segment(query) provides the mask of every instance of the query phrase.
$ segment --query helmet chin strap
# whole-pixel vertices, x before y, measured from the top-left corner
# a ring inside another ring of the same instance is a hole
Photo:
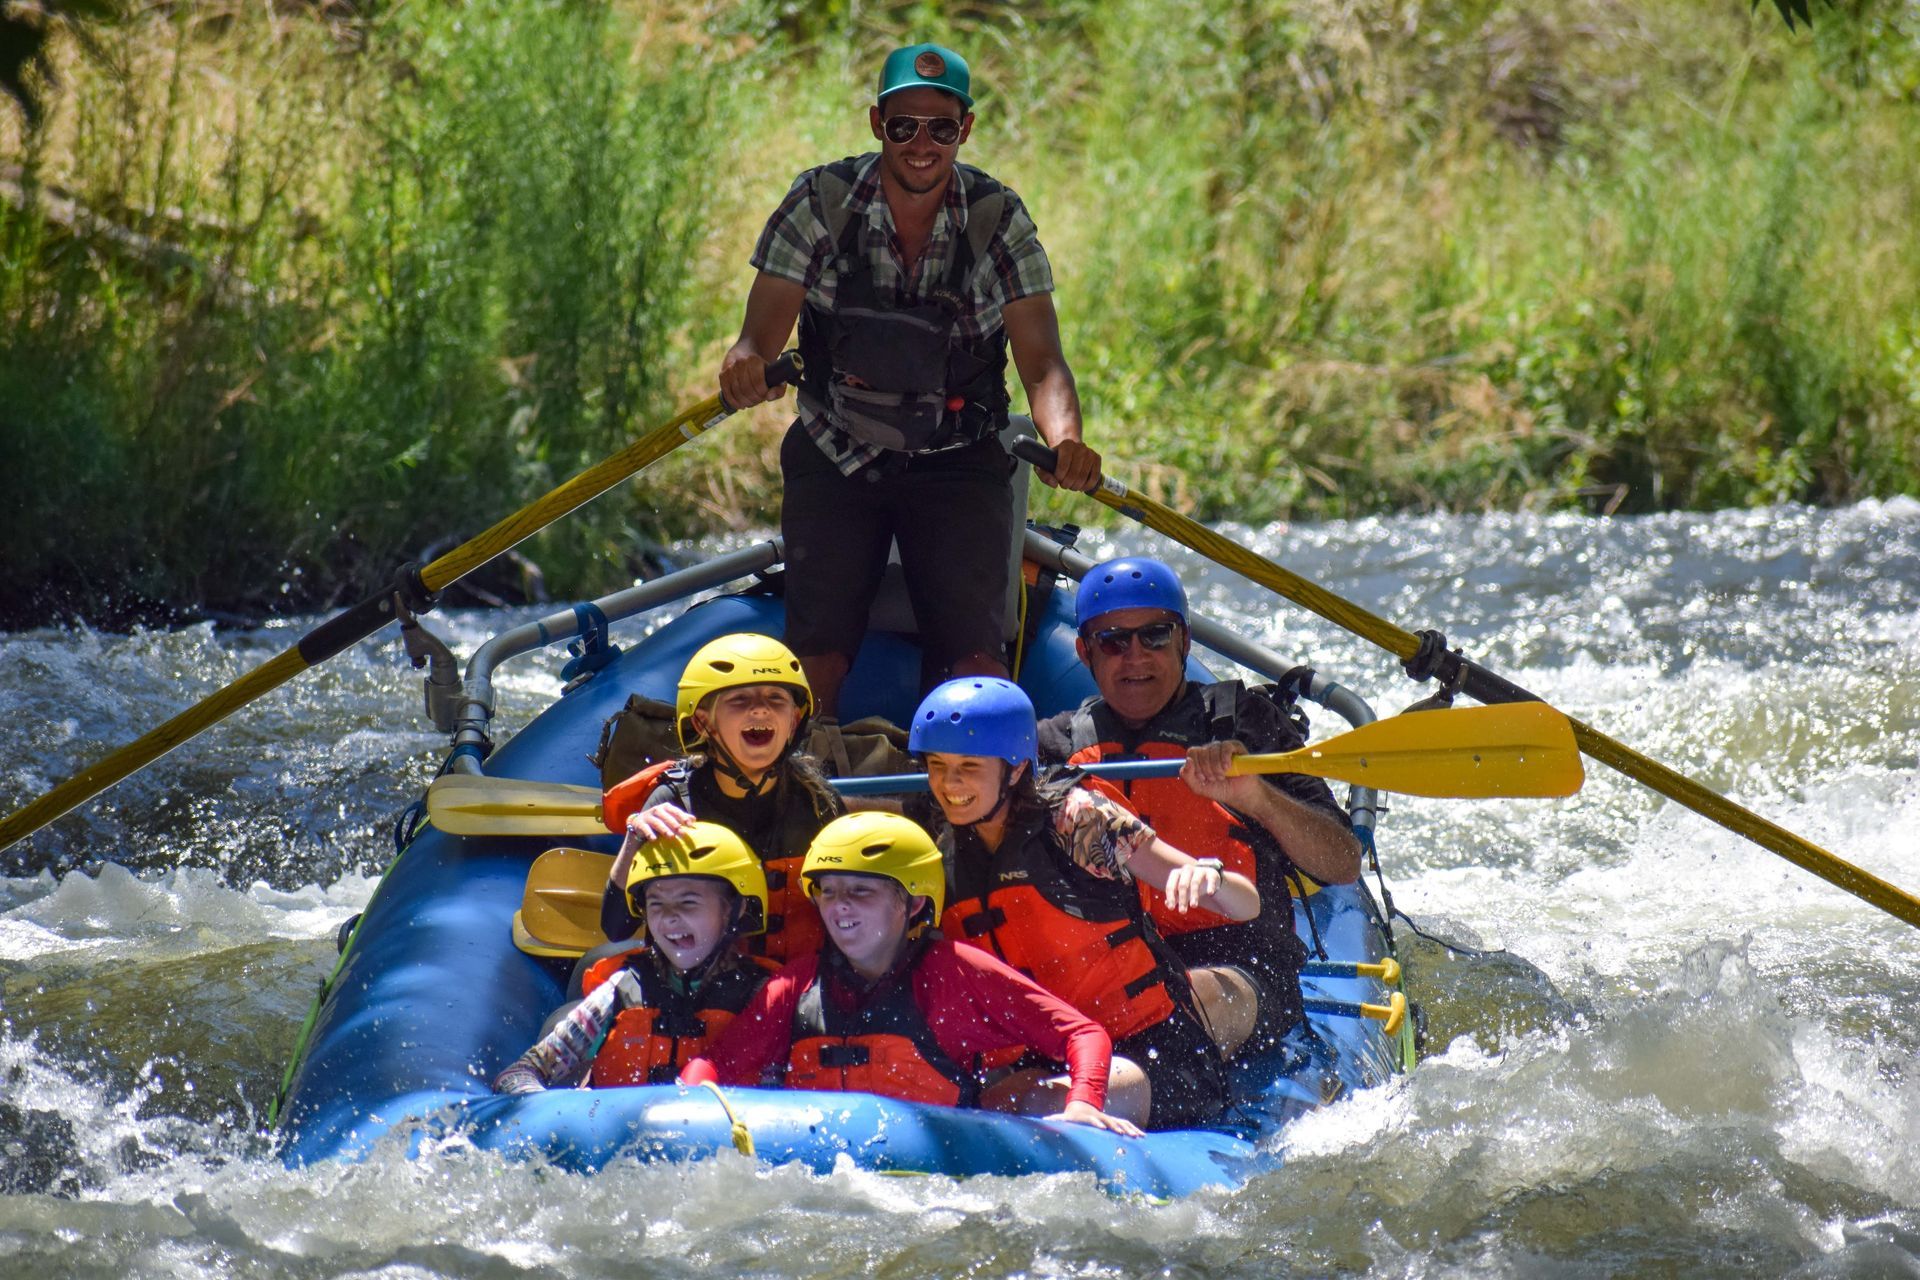
[[[707,957],[691,969],[684,972],[682,978],[689,990],[696,988],[703,983],[731,948],[735,940],[742,935],[748,899],[736,893],[728,923],[721,937]]]
[[[748,798],[756,799],[770,792],[777,784],[777,774],[780,768],[798,748],[801,730],[805,724],[804,718],[795,727],[780,755],[761,775],[757,782],[750,779],[716,734],[702,726],[704,743],[710,761],[717,771],[742,788]]]
[[[721,740],[707,733],[707,757],[717,771],[733,780],[733,785],[744,791],[752,801],[774,789],[774,775],[793,747],[793,741],[787,741],[787,749],[780,753],[780,758],[760,775],[760,782],[749,777]]]
[[[994,820],[1010,805],[1014,775],[1019,766],[1007,761],[1007,767],[1003,772],[1000,784],[998,798],[993,808],[973,822],[964,825],[972,827]]]

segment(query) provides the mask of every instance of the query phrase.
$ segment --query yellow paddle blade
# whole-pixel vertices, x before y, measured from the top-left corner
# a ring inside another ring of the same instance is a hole
[[[601,793],[597,788],[514,779],[454,774],[435,779],[428,791],[428,814],[435,827],[452,835],[574,835],[607,834],[602,818]]]
[[[538,856],[530,867],[520,909],[513,918],[514,944],[526,953],[543,956],[577,956],[607,940],[599,925],[602,897],[614,859],[609,855],[571,848],[553,848]]]
[[[1235,757],[1231,773],[1295,773],[1342,780],[1396,793],[1437,797],[1565,797],[1580,790],[1585,773],[1568,718],[1543,703],[1515,703],[1407,713],[1365,725],[1325,742],[1291,752]]]

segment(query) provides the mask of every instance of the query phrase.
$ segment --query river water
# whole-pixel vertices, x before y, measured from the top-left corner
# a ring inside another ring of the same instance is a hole
[[[1412,985],[1430,1013],[1429,1056],[1413,1075],[1341,1103],[1289,1130],[1284,1172],[1161,1207],[1110,1199],[1085,1178],[943,1180],[764,1170],[731,1155],[692,1167],[617,1166],[590,1180],[453,1148],[416,1162],[384,1149],[362,1165],[283,1170],[260,1123],[343,920],[364,905],[392,848],[387,826],[431,776],[444,745],[420,719],[418,681],[388,637],[311,672],[0,858],[0,1276],[968,1276],[1920,1275],[1920,948],[1913,930],[1597,765],[1577,798],[1509,803],[1398,799],[1380,834],[1394,902],[1433,934],[1498,952],[1470,958],[1412,938]],[[1794,509],[1605,520],[1565,516],[1407,517],[1229,532],[1404,627],[1439,625],[1470,654],[1622,741],[1709,784],[1910,892],[1920,887],[1920,503],[1905,499],[1829,511]],[[292,642],[305,621],[248,632],[28,632],[0,638],[0,807],[10,810]],[[1128,530],[1110,547],[1166,554],[1188,574],[1201,608],[1348,683],[1388,714],[1418,695],[1379,652],[1139,532]],[[503,672],[501,725],[520,725],[557,691],[555,660]],[[457,613],[444,626],[463,655],[503,624],[499,614]]]

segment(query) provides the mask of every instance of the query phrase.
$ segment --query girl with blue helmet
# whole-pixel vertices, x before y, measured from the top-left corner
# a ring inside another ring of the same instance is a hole
[[[1137,881],[1156,887],[1177,910],[1207,909],[1240,921],[1259,915],[1259,893],[1252,883],[1210,859],[1197,860],[1160,840],[1111,790],[1087,779],[1037,780],[1035,711],[1023,690],[1002,678],[966,677],[942,683],[919,705],[910,728],[909,749],[925,759],[931,790],[947,828],[940,835],[951,857],[952,894],[941,924],[947,937],[986,949],[1104,1026],[1114,1041],[1115,1051],[1143,1069],[1150,1084],[1149,1121],[1153,1127],[1182,1127],[1210,1119],[1228,1100],[1222,1056],[1243,1041],[1253,1025],[1252,1001],[1209,970],[1189,974],[1162,941],[1146,912]]]

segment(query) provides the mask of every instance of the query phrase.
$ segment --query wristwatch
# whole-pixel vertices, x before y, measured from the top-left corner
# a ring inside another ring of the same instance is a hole
[[[1210,868],[1224,877],[1225,869],[1223,861],[1216,857],[1195,858],[1195,864],[1201,867]]]

